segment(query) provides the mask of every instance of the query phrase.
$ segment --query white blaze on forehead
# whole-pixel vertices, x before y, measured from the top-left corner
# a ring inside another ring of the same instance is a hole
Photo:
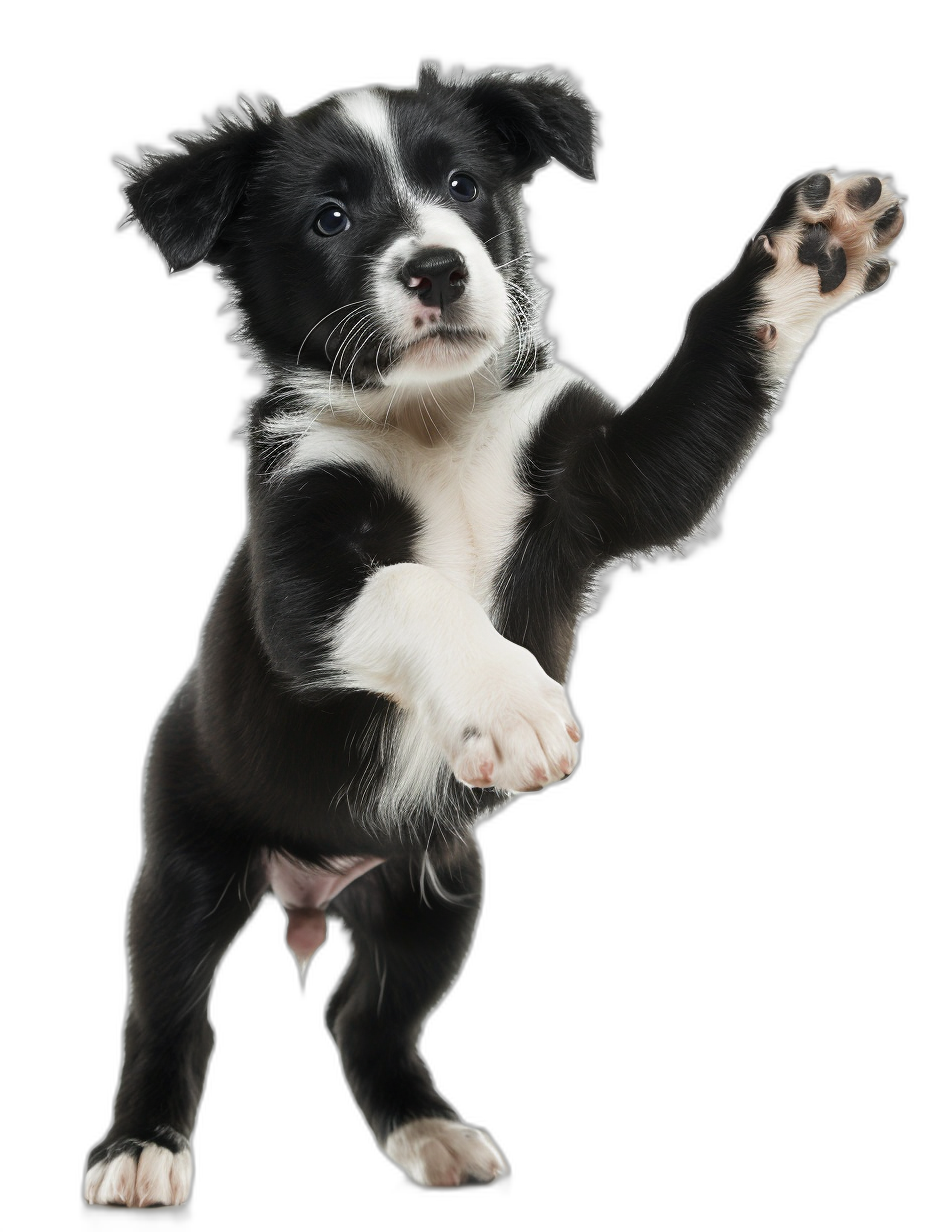
[[[339,106],[347,122],[366,137],[383,155],[395,176],[399,179],[400,163],[389,109],[385,97],[370,88],[346,93],[339,97]]]
[[[425,203],[418,208],[416,216],[416,234],[420,244],[425,247],[438,246],[454,247],[475,252],[479,248],[489,262],[489,256],[473,230],[453,208],[432,203]]]

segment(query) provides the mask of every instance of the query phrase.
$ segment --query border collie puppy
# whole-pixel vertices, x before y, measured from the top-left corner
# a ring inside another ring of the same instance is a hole
[[[267,380],[250,414],[249,526],[210,612],[197,661],[157,728],[146,776],[144,856],[130,911],[131,993],[113,1125],[88,1158],[86,1201],[137,1206],[183,1203],[192,1177],[190,1140],[213,1040],[206,1009],[216,964],[266,891],[278,896],[302,977],[333,913],[350,931],[355,953],[326,1013],[353,1094],[384,1152],[421,1185],[490,1182],[507,1168],[490,1135],[466,1123],[436,1088],[416,1046],[424,1020],[459,972],[478,916],[482,877],[474,825],[513,793],[536,791],[572,772],[580,734],[563,689],[577,622],[597,573],[618,557],[678,543],[700,525],[759,436],[780,388],[823,316],[887,280],[886,250],[904,221],[896,195],[879,176],[812,174],[789,186],[730,274],[693,307],[680,349],[656,382],[626,411],[554,361],[542,334],[522,212],[521,187],[551,159],[592,179],[593,121],[589,106],[563,79],[502,71],[448,81],[426,66],[415,90],[364,89],[334,96],[291,118],[269,102],[128,169],[131,213],[175,271],[209,261],[228,283]]]

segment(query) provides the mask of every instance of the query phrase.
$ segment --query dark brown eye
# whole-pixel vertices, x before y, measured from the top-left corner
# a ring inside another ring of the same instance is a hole
[[[328,205],[318,214],[313,223],[313,230],[318,234],[325,237],[333,236],[346,230],[351,225],[347,214],[340,207],[333,205]]]
[[[458,201],[467,202],[473,201],[478,194],[478,188],[476,182],[468,175],[461,173],[456,173],[450,178],[449,189],[451,196]]]

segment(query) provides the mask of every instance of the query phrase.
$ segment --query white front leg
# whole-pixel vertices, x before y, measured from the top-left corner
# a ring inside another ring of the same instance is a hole
[[[500,636],[477,601],[430,567],[412,563],[382,567],[372,575],[334,633],[334,658],[348,684],[384,695],[414,712],[448,760],[456,777],[467,785],[513,791],[533,791],[568,774],[575,766],[580,733],[561,685],[546,674],[530,651]]]

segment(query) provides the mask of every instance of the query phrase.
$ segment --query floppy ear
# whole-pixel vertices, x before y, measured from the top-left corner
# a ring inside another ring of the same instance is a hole
[[[220,260],[223,252],[220,236],[242,198],[262,151],[269,145],[273,129],[282,116],[277,104],[267,99],[260,110],[243,101],[244,117],[223,115],[209,133],[176,138],[185,152],[145,154],[140,166],[122,164],[130,179],[124,190],[132,210],[127,221],[136,220],[162,252],[172,272],[186,269],[203,259]]]
[[[479,115],[484,131],[500,144],[511,161],[514,173],[526,181],[552,158],[583,178],[595,179],[593,162],[594,118],[588,103],[563,79],[543,73],[498,72],[479,76],[461,84],[467,106]],[[434,73],[432,66],[423,66],[423,74]]]

